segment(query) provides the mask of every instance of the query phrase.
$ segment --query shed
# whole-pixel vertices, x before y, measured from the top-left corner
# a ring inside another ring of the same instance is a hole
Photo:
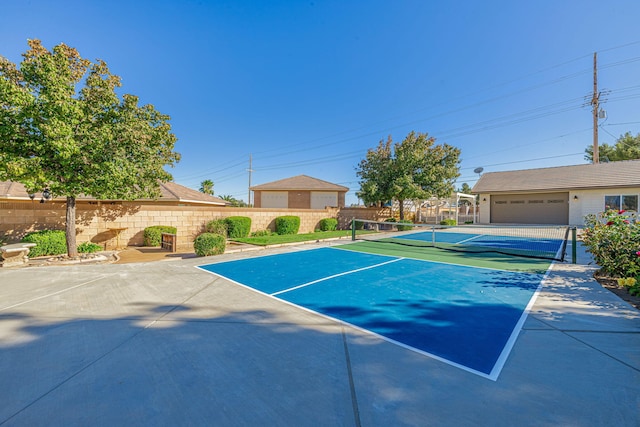
[[[331,207],[344,207],[345,203],[345,196],[349,188],[305,175],[299,175],[292,177],[283,179],[251,187],[250,189],[254,192],[254,207],[259,208],[279,208],[302,209],[323,209],[328,206]]]

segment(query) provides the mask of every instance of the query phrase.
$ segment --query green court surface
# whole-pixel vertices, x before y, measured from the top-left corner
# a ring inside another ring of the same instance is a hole
[[[451,251],[430,247],[413,247],[399,246],[381,244],[375,241],[360,241],[335,247],[341,249],[384,255],[409,258],[462,265],[475,267],[497,269],[511,271],[544,274],[551,264],[550,260],[517,257],[495,253],[474,253]]]

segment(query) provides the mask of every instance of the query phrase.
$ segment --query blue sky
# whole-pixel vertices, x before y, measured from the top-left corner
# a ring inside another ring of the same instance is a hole
[[[633,0],[594,1],[590,0],[486,1],[268,1],[21,1],[3,2],[0,18],[0,55],[19,63],[29,38],[39,38],[48,49],[62,42],[78,49],[83,58],[105,60],[113,73],[122,77],[123,92],[132,93],[170,117],[182,161],[171,171],[177,183],[197,189],[202,180],[212,179],[216,196],[228,194],[246,201],[248,196],[250,154],[252,159],[252,185],[305,174],[350,187],[346,204],[357,203],[356,166],[369,149],[390,135],[399,143],[412,129],[462,149],[461,175],[457,185],[476,183],[475,167],[487,172],[585,163],[583,150],[592,143],[592,115],[588,104],[593,88],[593,52],[598,52],[598,81],[607,118],[600,121],[600,143],[613,143],[623,132],[640,133],[640,36],[637,30],[640,2]]]

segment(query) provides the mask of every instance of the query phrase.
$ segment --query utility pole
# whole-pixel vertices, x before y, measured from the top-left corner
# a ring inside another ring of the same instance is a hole
[[[248,207],[251,207],[251,184],[252,172],[254,171],[252,168],[252,157],[250,153],[249,158],[249,167],[247,170],[249,173],[248,192]]]
[[[593,164],[599,163],[598,135],[598,125],[599,103],[600,94],[597,87],[597,52],[594,52],[593,63],[593,96],[591,101],[593,118]]]

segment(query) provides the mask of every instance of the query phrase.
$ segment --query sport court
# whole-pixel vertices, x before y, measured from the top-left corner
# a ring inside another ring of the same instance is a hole
[[[577,264],[555,263],[550,270],[497,381],[493,381],[367,333],[233,283],[195,267],[207,263],[245,260],[259,255],[301,252],[301,248],[332,246],[332,242],[270,249],[263,252],[230,253],[210,258],[178,259],[168,262],[48,267],[0,270],[0,378],[1,384],[0,424],[9,426],[96,425],[323,425],[368,426],[479,425],[510,426],[514,425],[637,426],[640,376],[640,314],[593,281],[591,259],[580,250]],[[455,261],[459,252],[439,251]],[[369,246],[371,242],[356,242],[348,247]],[[498,262],[490,253],[482,262]]]
[[[315,249],[205,265],[200,268],[262,293],[372,333],[398,345],[493,380],[497,379],[544,277],[539,271],[548,268],[549,261],[529,261],[529,271],[511,271],[505,268],[512,259],[503,255],[499,260],[494,254],[491,260],[481,257],[481,267],[365,252],[377,246],[375,242],[359,242],[337,247]],[[519,260],[514,265],[516,269],[524,270]],[[394,251],[383,245],[383,252]]]

